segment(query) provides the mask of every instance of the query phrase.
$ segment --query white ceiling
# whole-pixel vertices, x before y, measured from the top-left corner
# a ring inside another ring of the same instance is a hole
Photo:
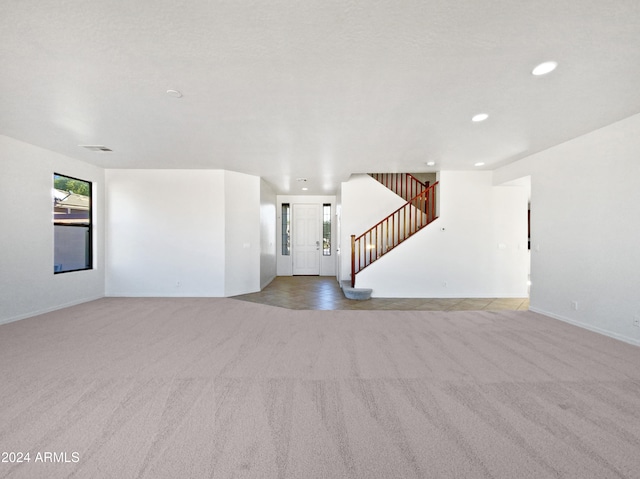
[[[375,0],[367,1],[339,0],[103,0],[3,0],[0,21],[0,133],[107,168],[221,168],[263,176],[281,193],[301,194],[297,177],[308,177],[309,194],[330,194],[353,172],[432,171],[439,169],[472,169],[481,160],[489,170],[640,112],[640,2],[636,0]],[[556,71],[542,78],[529,74],[535,65],[548,59],[560,63]],[[82,144],[101,144],[113,149],[113,153],[94,153],[77,147]],[[471,123],[471,116],[484,111],[491,116],[484,123]],[[182,91],[180,100],[165,94],[169,88]],[[438,164],[432,169],[425,164],[430,159]]]

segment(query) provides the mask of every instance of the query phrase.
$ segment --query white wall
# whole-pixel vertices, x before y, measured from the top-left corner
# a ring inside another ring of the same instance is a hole
[[[261,179],[260,182],[260,232],[261,236],[260,255],[260,289],[262,289],[270,283],[276,276],[276,204],[277,198],[275,192],[269,183]]]
[[[444,171],[439,174],[440,188],[440,218],[357,275],[356,287],[372,288],[374,297],[525,297],[527,293],[528,256],[527,251],[527,194],[524,188],[493,187],[491,172]],[[356,176],[342,186],[342,224],[343,234],[342,275],[348,279],[350,272],[350,247],[346,246],[346,238],[352,233],[359,235],[397,208],[388,198],[388,194],[376,191],[375,181],[364,176]],[[377,201],[380,206],[377,213],[372,207]]]
[[[261,251],[260,177],[221,170],[113,170],[106,171],[108,194],[107,219],[107,261],[106,294],[112,296],[229,296],[260,291]]]
[[[225,292],[225,172],[218,170],[129,170],[114,169],[106,171],[107,193],[107,237],[106,296],[223,296]]]
[[[331,204],[332,215],[331,242],[331,255],[325,257],[320,251],[320,276],[335,276],[337,264],[336,245],[337,238],[336,229],[336,196],[328,195],[277,195],[277,208],[276,212],[277,216],[277,248],[276,252],[277,262],[277,276],[291,276],[293,271],[292,262],[292,255],[282,255],[282,203],[289,203],[291,206],[291,214],[293,214],[293,204],[317,204],[321,206],[324,204]],[[293,217],[290,224],[293,225]]]
[[[261,229],[260,206],[260,177],[234,172],[224,171],[224,214],[225,256],[224,271],[225,279],[224,296],[230,296],[260,291]]]
[[[104,293],[104,173],[102,169],[5,136],[0,136],[0,157],[2,161],[2,187],[0,191],[0,302],[0,323],[16,320],[44,312],[102,297]],[[52,193],[54,172],[93,182],[94,218],[93,224],[94,260],[92,270],[53,275],[54,253],[53,200]]]
[[[636,344],[640,345],[640,328],[633,326],[633,320],[640,317],[640,191],[640,114],[626,119],[504,167],[495,172],[494,182],[499,183],[530,175],[532,188],[531,205],[531,309]],[[578,307],[576,311],[572,306],[574,300]]]

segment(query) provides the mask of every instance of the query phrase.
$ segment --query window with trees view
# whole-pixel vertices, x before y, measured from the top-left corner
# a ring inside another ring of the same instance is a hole
[[[54,273],[59,273],[92,269],[92,186],[91,182],[54,173],[53,196],[54,240]]]

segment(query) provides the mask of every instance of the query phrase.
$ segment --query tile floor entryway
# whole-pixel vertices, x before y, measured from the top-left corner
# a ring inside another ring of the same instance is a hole
[[[290,309],[307,310],[414,310],[437,311],[470,310],[529,310],[529,298],[373,298],[362,301],[346,299],[335,277],[305,276],[278,276],[260,292],[241,295],[232,297],[233,299],[282,307]]]

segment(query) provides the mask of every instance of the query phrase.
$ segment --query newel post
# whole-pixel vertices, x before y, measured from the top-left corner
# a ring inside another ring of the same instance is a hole
[[[351,288],[355,287],[355,235],[351,235]]]

